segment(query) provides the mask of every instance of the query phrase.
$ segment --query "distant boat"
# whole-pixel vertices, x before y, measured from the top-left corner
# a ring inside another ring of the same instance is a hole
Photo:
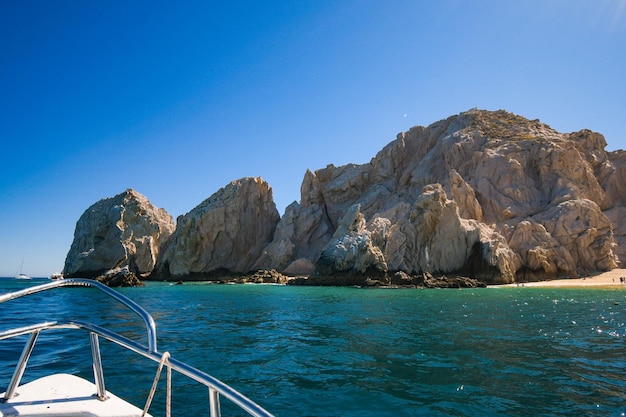
[[[23,266],[23,259],[20,265],[20,267],[18,271],[15,276],[16,279],[30,279],[31,277],[27,275],[22,272]]]
[[[50,277],[51,280],[59,280],[64,278],[62,273],[60,273],[56,272],[58,273],[53,273]]]

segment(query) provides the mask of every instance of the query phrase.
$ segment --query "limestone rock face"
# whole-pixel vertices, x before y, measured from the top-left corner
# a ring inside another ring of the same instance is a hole
[[[482,208],[476,197],[475,192],[471,186],[465,182],[461,176],[453,169],[450,173],[449,177],[452,201],[453,199],[458,207],[460,217],[466,219],[474,219],[479,221],[483,221]]]
[[[501,235],[494,238],[495,232],[475,221],[462,219],[455,202],[448,199],[440,183],[425,187],[413,206],[402,203],[366,222],[358,204],[350,208],[317,262],[314,277],[319,282],[324,276],[328,282],[336,275],[345,275],[349,270],[364,280],[373,275],[377,277],[386,273],[400,271],[407,274],[430,273],[446,273],[467,270],[487,281],[491,281],[491,275],[485,275],[485,271],[494,269],[502,282],[513,282],[520,259],[504,244]],[[470,259],[477,256],[476,247],[483,248],[479,253],[480,267],[471,264]],[[353,276],[352,282],[356,285],[364,284]]]
[[[351,207],[342,218],[333,238],[325,247],[316,265],[315,274],[319,276],[331,276],[348,271],[352,271],[362,274],[372,270],[386,273],[387,267],[383,253],[376,244],[376,236],[366,228],[366,222],[360,211],[360,207],[358,204]]]
[[[386,270],[391,275],[399,271],[411,274],[422,272],[449,273],[460,270],[491,283],[503,283],[523,279],[542,279],[558,276],[575,276],[613,268],[618,264],[617,254],[626,253],[618,244],[626,242],[626,231],[619,227],[626,203],[626,153],[606,153],[603,135],[586,130],[563,134],[536,120],[531,120],[503,111],[471,110],[424,127],[416,127],[400,134],[367,164],[335,166],[305,173],[300,202],[290,206],[276,229],[280,231],[268,248],[270,267],[283,271],[296,261],[309,260],[315,265],[316,274],[350,270],[354,272]],[[356,205],[361,220],[346,229],[346,223]]]
[[[548,276],[563,274],[572,277],[588,275],[593,272],[610,270],[618,267],[619,261],[614,249],[616,245],[613,235],[613,229],[610,221],[597,204],[589,200],[570,200],[551,207],[547,210],[520,222],[516,225],[503,228],[510,245],[520,257],[525,268],[517,274],[528,280],[536,280]]]
[[[129,271],[143,278],[151,273],[155,266],[162,244],[174,233],[175,225],[173,219],[164,209],[156,208],[143,195],[129,188],[124,192],[113,197],[100,200],[87,209],[77,222],[72,245],[67,255],[64,268],[64,276],[93,278],[115,268],[127,267]]]
[[[169,240],[153,275],[156,278],[180,277],[199,278],[211,277],[224,272],[239,274],[248,273],[259,268],[255,267],[264,255],[262,250],[271,242],[279,217],[269,184],[258,177],[241,179],[232,182],[211,196],[185,215],[178,217],[176,230]]]
[[[531,120],[503,111],[486,111],[473,109],[426,126],[418,126],[399,134],[367,164],[353,164],[306,171],[301,188],[301,199],[288,206],[280,219],[268,184],[260,178],[246,178],[231,182],[177,221],[176,229],[170,216],[164,210],[154,208],[143,196],[131,190],[93,205],[79,219],[64,271],[66,276],[99,276],[110,269],[126,267],[140,277],[202,279],[228,274],[235,278],[259,270],[288,274],[309,285],[387,285],[414,282],[416,276],[460,276],[495,284],[545,279],[560,276],[573,277],[609,270],[626,261],[626,151],[605,152],[606,142],[602,135],[588,130],[561,134],[539,120]]]
[[[605,171],[609,171],[602,185],[606,190],[607,201],[605,200],[607,208],[603,210],[611,222],[612,227],[617,246],[614,251],[618,256],[623,266],[626,262],[626,151],[621,150],[608,153],[608,162],[604,162],[609,166]]]
[[[613,247],[613,251],[617,256],[622,266],[626,263],[626,206],[618,206],[605,211],[604,213],[611,223],[616,246]]]
[[[610,221],[595,202],[588,200],[571,200],[559,204],[533,217],[544,225],[547,231],[565,250],[569,252],[572,260],[571,268],[575,268],[582,274],[587,275],[592,272],[612,270],[618,266],[618,260],[613,251],[615,244],[612,228]]]

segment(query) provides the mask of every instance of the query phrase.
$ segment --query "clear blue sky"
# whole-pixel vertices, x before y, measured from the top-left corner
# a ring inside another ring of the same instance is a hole
[[[0,276],[13,276],[24,258],[24,273],[43,277],[62,269],[78,218],[93,203],[132,187],[174,216],[184,214],[232,180],[247,176],[261,176],[271,184],[279,211],[298,198],[305,169],[319,169],[329,164],[366,163],[400,132],[416,125],[426,125],[470,108],[503,109],[531,118],[538,118],[560,131],[568,132],[588,128],[605,134],[609,150],[625,149],[626,93],[626,0],[533,0],[255,1],[54,1],[0,1]]]

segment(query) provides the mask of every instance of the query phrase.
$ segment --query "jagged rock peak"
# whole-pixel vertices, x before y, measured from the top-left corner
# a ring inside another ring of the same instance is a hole
[[[492,140],[504,139],[512,141],[551,137],[557,138],[560,134],[549,126],[536,119],[530,120],[524,117],[502,110],[492,111],[473,109],[456,116],[452,116],[451,119],[456,119],[468,117],[471,122],[467,129],[476,129],[480,131],[483,136]]]
[[[411,274],[431,268],[427,259],[437,262],[439,272],[452,273],[456,267],[494,283],[511,282],[520,271],[524,277],[538,279],[562,275],[571,276],[614,267],[617,263],[614,230],[618,230],[619,220],[610,221],[606,218],[620,219],[626,216],[624,209],[626,158],[603,150],[606,144],[602,135],[586,130],[573,133],[560,133],[538,120],[531,120],[502,110],[494,111],[473,109],[423,127],[417,126],[399,134],[367,164],[336,166],[330,164],[325,168],[306,172],[301,189],[301,203],[289,206],[277,228],[280,232],[267,250],[277,262],[270,266],[282,271],[288,265],[311,261],[318,271],[339,270],[343,271],[354,251],[340,251],[350,242],[370,242],[384,254],[384,259],[377,259],[372,265],[387,265],[389,274],[399,271]],[[341,232],[343,218],[357,204],[365,225],[359,231]],[[572,235],[550,225],[570,222],[580,222]],[[511,232],[524,221],[539,226],[520,234]],[[563,258],[566,251],[580,253],[584,256]],[[617,235],[617,242],[625,242],[626,230]],[[370,249],[351,245],[365,256]],[[520,236],[529,236],[533,240],[520,244]],[[383,235],[372,235],[372,230],[386,231]],[[431,235],[423,233],[426,225]],[[592,232],[582,233],[585,226]]]
[[[133,189],[127,189],[126,191],[110,198],[101,199],[86,210],[77,222],[73,241],[65,262],[64,273],[65,277],[83,277],[92,278],[103,274],[112,269],[127,267],[129,271],[139,276],[146,276],[153,271],[162,244],[174,233],[175,225],[173,218],[164,209],[153,206],[147,198]]]
[[[263,268],[263,249],[271,240],[280,217],[273,200],[272,189],[261,177],[246,177],[232,182],[219,190],[188,213],[178,218],[176,232],[172,235],[153,275],[157,279],[180,277],[195,279],[213,278],[221,274],[243,274]]]

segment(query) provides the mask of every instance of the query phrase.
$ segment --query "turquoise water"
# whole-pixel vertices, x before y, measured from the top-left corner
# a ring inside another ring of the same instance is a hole
[[[505,288],[451,290],[322,288],[251,285],[225,285],[148,283],[148,287],[120,289],[144,307],[156,318],[160,349],[228,383],[278,416],[473,416],[496,415],[537,416],[562,415],[623,416],[626,411],[626,290],[589,289]],[[114,303],[102,300],[97,291],[75,288],[31,298],[27,308],[12,302],[0,306],[0,327],[16,318],[28,323],[54,314],[74,314],[104,322],[122,321],[117,330],[126,335],[143,335],[142,325],[128,322],[129,316]],[[142,406],[157,365],[127,355],[103,342],[106,388]],[[39,376],[47,366],[90,377],[89,359],[73,362],[89,349],[86,337],[73,335],[59,350],[57,341],[67,334],[63,330],[41,340],[26,374],[26,380]],[[174,375],[174,384],[183,391],[174,393],[174,415],[206,415],[206,390],[187,384],[183,377]],[[5,387],[22,345],[22,341],[0,341],[0,386]],[[5,279],[0,280],[0,293],[36,283]],[[146,368],[140,378],[129,385],[129,372]],[[151,412],[161,416],[161,400],[156,400]],[[224,415],[240,415],[225,408]]]

